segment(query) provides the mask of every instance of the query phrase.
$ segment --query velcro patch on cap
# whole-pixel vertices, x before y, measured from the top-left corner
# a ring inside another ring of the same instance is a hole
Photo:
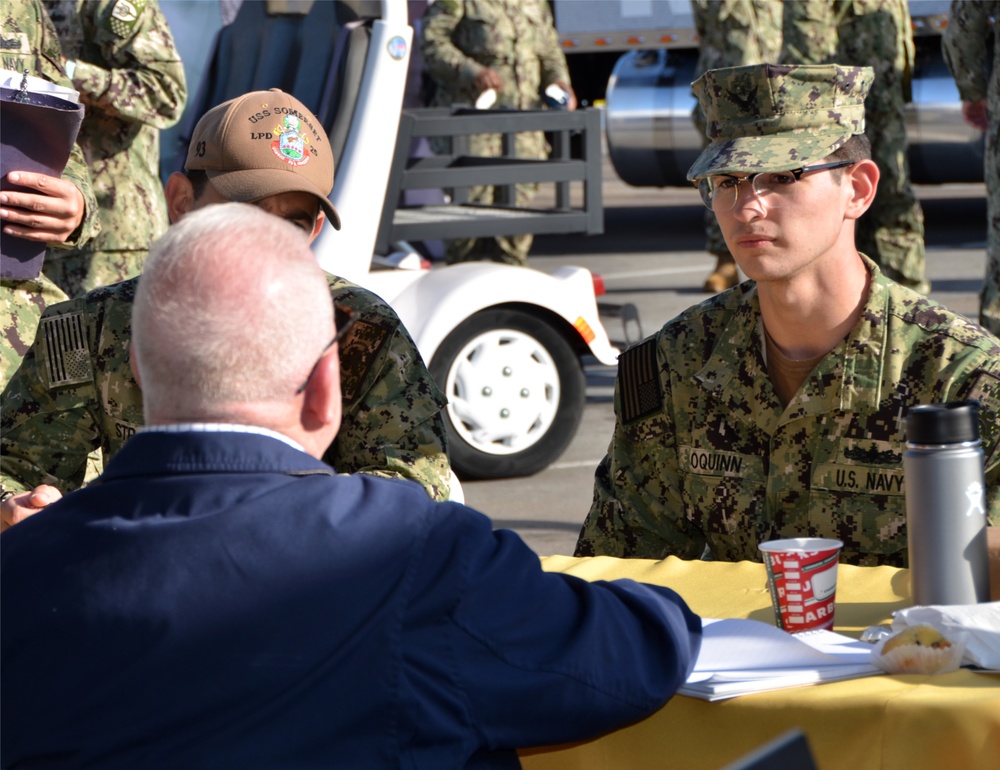
[[[146,0],[118,0],[114,6],[110,15],[105,24],[108,30],[118,37],[125,38],[131,34],[141,15],[146,5]]]
[[[41,348],[39,352],[50,388],[89,382],[93,377],[93,369],[86,335],[83,312],[77,312],[59,316],[43,318],[40,324],[40,336]]]
[[[358,319],[339,344],[339,354],[341,377],[342,400],[346,403],[352,403],[359,395],[363,384],[381,349],[393,331],[381,325]]]
[[[657,361],[657,337],[653,337],[625,351],[620,357],[618,374],[622,416],[623,423],[629,423],[659,411],[662,407],[663,399],[660,388]]]

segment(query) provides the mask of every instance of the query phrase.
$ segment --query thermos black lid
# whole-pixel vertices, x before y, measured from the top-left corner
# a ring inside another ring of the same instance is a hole
[[[934,404],[916,405],[908,409],[906,416],[906,439],[908,443],[922,445],[947,444],[979,441],[978,401],[965,401]]]

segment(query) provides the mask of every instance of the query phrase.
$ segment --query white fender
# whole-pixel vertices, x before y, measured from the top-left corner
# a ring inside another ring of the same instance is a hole
[[[452,265],[427,271],[388,271],[383,282],[378,272],[368,275],[365,285],[392,305],[413,337],[425,361],[429,363],[445,337],[462,322],[477,312],[500,305],[521,304],[543,308],[564,319],[569,326],[576,329],[596,359],[607,366],[616,364],[619,350],[612,345],[599,318],[591,272],[581,267],[564,266],[550,275],[530,268],[487,262],[476,262]],[[406,283],[400,282],[398,273],[409,273]]]

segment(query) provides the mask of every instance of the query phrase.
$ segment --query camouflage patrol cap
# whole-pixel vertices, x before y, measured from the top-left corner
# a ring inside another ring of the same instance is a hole
[[[688,171],[687,178],[692,181],[712,174],[789,170],[826,157],[841,146],[853,135],[863,134],[865,126],[864,100],[875,77],[872,68],[835,65],[784,65],[761,64],[709,70],[691,86],[706,117],[706,134],[710,142]]]
[[[251,203],[273,195],[289,192],[305,192],[315,196],[334,227],[340,229],[340,217],[328,198],[334,183],[334,160],[327,135],[317,118],[297,99],[277,89],[252,92],[223,103],[209,110],[197,123],[190,142],[185,167],[187,171],[204,170],[215,189],[231,201]]]

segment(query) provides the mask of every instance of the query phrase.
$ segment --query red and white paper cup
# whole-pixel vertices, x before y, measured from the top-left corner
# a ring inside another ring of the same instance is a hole
[[[819,629],[832,629],[834,622],[834,607],[838,559],[843,544],[840,540],[821,538],[794,538],[766,542],[759,545],[767,571],[769,587],[778,627],[791,633]]]

